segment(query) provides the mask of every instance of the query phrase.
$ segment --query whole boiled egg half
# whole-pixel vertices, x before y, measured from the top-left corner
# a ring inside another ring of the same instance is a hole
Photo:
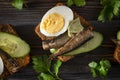
[[[4,70],[4,66],[2,58],[0,56],[0,76]]]
[[[41,21],[40,26],[40,32],[44,35],[50,37],[54,36],[58,36],[62,34],[67,31],[67,29],[69,25],[70,21],[72,21],[74,16],[73,17],[73,12],[69,7],[65,6],[56,6],[52,8],[46,12]]]

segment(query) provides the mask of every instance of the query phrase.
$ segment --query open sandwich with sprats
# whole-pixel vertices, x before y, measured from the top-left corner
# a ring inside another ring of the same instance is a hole
[[[115,61],[117,61],[120,65],[120,29],[117,33],[117,39],[112,39],[112,40],[115,44],[116,45],[114,53],[114,57]]]
[[[28,43],[19,37],[19,36],[16,31],[13,27],[12,25],[8,24],[0,24],[0,79],[2,78],[6,78],[13,74],[17,72],[29,64],[30,60],[30,56],[29,55],[30,51],[30,47]]]
[[[76,55],[78,54],[87,52],[92,50],[96,48],[102,43],[103,37],[100,33],[93,30],[93,26],[81,16],[77,13],[75,12],[70,8],[62,3],[58,3],[58,4],[46,12],[44,16],[42,18],[40,23],[35,27],[35,31],[37,35],[41,38],[42,42],[42,46],[44,50],[50,50],[51,54],[49,57],[50,60],[53,60],[54,58],[58,58],[64,62],[72,58]]]

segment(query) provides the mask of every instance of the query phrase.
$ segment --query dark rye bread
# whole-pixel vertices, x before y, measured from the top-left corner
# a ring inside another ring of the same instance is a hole
[[[120,65],[120,46],[116,46],[115,52],[114,53],[114,57],[117,62],[119,62]]]
[[[114,53],[114,58],[120,65],[120,40],[113,40],[113,41],[116,45],[116,47]]]
[[[75,12],[73,10],[74,14],[74,18],[78,18],[78,16],[80,20],[82,25],[86,28],[89,28],[89,30],[92,30],[93,26],[81,16]],[[46,40],[46,41],[51,40],[57,38],[55,37],[47,37],[43,35],[40,31],[40,27],[39,29],[40,24],[40,23],[35,27],[35,31],[36,33],[39,37],[39,39],[40,37],[43,42]],[[73,58],[75,56],[58,56],[58,58],[64,62],[69,60]],[[65,5],[62,3],[57,3],[56,6]],[[43,47],[44,47],[44,46],[43,45]]]
[[[0,53],[1,58],[2,57],[4,64],[4,72],[3,72],[1,76],[0,74],[0,78],[5,78],[15,73],[17,71],[13,72],[9,72],[11,71],[9,70],[11,66],[6,59],[6,57],[2,54]],[[24,67],[29,64],[30,60],[30,56],[28,54],[27,56],[20,58],[13,58],[14,61],[19,65],[19,69],[18,70],[22,69]],[[9,24],[0,24],[0,31],[5,32],[16,35],[17,37],[18,35],[13,26]]]

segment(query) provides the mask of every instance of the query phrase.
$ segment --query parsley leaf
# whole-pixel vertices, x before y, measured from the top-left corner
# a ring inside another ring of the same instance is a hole
[[[88,64],[91,69],[91,70],[93,77],[97,77],[97,71],[96,73],[97,69],[96,71],[98,64],[94,61],[92,61],[92,62]]]
[[[94,61],[91,62],[87,65],[91,68],[91,72],[94,78],[98,76],[100,76],[104,79],[107,75],[109,70],[111,67],[111,65],[109,61],[107,60],[102,59],[99,63],[98,63]]]
[[[42,55],[44,56],[37,57],[33,57],[32,60],[34,70],[38,73],[39,73],[38,78],[40,80],[61,80],[58,76],[59,69],[62,63],[60,60],[56,60],[55,62],[51,62],[51,60],[48,60],[48,57],[50,56],[46,55]]]
[[[75,5],[78,6],[84,6],[86,3],[86,1],[84,0],[74,0]]]
[[[33,68],[34,68],[36,72],[40,73],[41,72],[48,72],[50,68],[51,64],[51,61],[48,61],[47,57],[48,59],[48,57],[49,56],[45,55],[41,57],[34,57],[32,58],[34,66],[33,64]]]
[[[111,68],[110,62],[107,60],[101,60],[100,63],[100,69],[99,67],[100,76],[101,74],[103,78],[106,77],[107,74],[109,69]]]
[[[99,65],[94,61],[93,61],[88,64],[90,68],[96,69],[95,68]]]
[[[68,0],[67,3],[68,6],[72,6],[74,4],[73,0]]]
[[[107,60],[102,59],[100,62],[100,65],[108,69],[111,67],[110,62]]]
[[[59,68],[62,64],[63,63],[59,60],[58,59],[54,65],[54,70],[57,77],[59,69]]]
[[[39,80],[56,80],[52,75],[44,73],[41,73],[38,77]]]
[[[114,16],[118,16],[119,15],[120,7],[120,0],[101,0],[101,2],[100,2],[103,6],[103,8],[100,13],[98,17],[98,21],[106,22],[104,21],[108,20],[111,21],[112,20]]]
[[[23,8],[24,0],[13,0],[12,2],[12,6],[19,10],[22,10]]]
[[[67,5],[70,6],[74,5],[74,4],[79,7],[79,6],[83,6],[86,5],[86,1],[84,0],[67,0]]]

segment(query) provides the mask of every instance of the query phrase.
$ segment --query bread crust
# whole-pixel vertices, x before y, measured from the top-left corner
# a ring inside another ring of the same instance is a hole
[[[114,52],[114,58],[120,65],[120,45],[117,45]]]

